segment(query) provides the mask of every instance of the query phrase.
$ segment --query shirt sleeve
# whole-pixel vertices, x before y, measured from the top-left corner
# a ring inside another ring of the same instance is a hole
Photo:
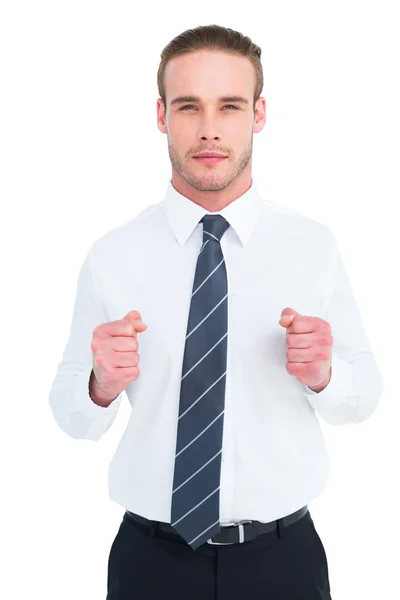
[[[84,260],[78,276],[75,300],[69,337],[50,392],[49,401],[55,420],[63,431],[73,438],[86,439],[97,441],[109,429],[116,417],[122,398],[122,393],[106,408],[96,405],[92,400],[89,394],[89,381],[92,369],[92,354],[91,345],[93,329],[101,323],[108,321],[96,284],[91,247]]]
[[[376,408],[382,393],[382,377],[366,335],[352,288],[335,238],[332,233],[333,245],[332,261],[328,267],[331,271],[330,284],[326,301],[325,318],[330,324],[333,338],[331,379],[327,386],[320,392],[315,392],[308,387],[304,385],[304,392],[311,405],[323,420],[333,425],[340,425],[360,422],[368,418]]]

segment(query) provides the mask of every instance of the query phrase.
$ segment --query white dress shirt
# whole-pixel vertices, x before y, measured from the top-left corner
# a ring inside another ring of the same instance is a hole
[[[221,523],[242,519],[270,521],[294,512],[318,496],[325,486],[329,470],[329,459],[318,417],[333,425],[356,423],[368,418],[377,406],[382,390],[381,375],[369,345],[335,237],[328,227],[285,207],[260,197],[253,179],[251,189],[219,212],[231,224],[220,241],[227,268],[229,301],[226,388],[220,496]],[[165,197],[128,222],[105,234],[91,245],[79,274],[70,334],[50,392],[50,405],[58,425],[71,437],[99,440],[113,423],[124,394],[120,394],[106,409],[93,403],[87,390],[92,367],[91,339],[96,325],[123,318],[130,310],[139,310],[148,329],[139,335],[140,376],[125,391],[132,410],[128,425],[109,467],[109,497],[128,510],[153,520],[171,522],[170,513],[183,356],[192,287],[198,254],[202,244],[202,218],[208,211],[177,192],[168,180]],[[286,330],[278,322],[284,307],[292,307],[301,314],[323,318],[331,324],[333,339],[332,380],[321,393],[313,392],[286,371]]]

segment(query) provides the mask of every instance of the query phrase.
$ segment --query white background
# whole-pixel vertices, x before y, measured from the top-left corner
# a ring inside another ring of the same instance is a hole
[[[101,235],[134,217],[141,209],[162,199],[170,173],[166,138],[156,127],[156,75],[161,50],[174,36],[193,26],[215,23],[243,31],[262,47],[267,111],[266,129],[254,136],[253,172],[262,195],[327,224],[337,236],[370,342],[384,378],[384,392],[378,409],[369,420],[354,426],[333,427],[323,423],[332,461],[329,485],[309,507],[328,557],[333,600],[386,599],[398,597],[399,527],[399,370],[399,157],[399,23],[393,2],[249,2],[236,8],[232,3],[143,3],[78,0],[25,2],[6,0],[0,10],[1,280],[1,459],[0,564],[2,597],[12,600],[36,597],[63,600],[97,600],[105,597],[108,553],[124,511],[108,499],[107,468],[130,415],[126,396],[112,429],[97,443],[69,438],[55,425],[47,399],[68,336],[78,272],[90,244]]]

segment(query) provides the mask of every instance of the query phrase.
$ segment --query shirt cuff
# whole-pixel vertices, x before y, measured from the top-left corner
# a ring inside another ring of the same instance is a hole
[[[89,393],[89,381],[92,370],[92,366],[90,366],[76,376],[75,389],[72,404],[72,410],[69,416],[70,423],[72,430],[78,432],[78,434],[91,439],[99,439],[104,432],[108,430],[115,418],[122,400],[122,393],[107,407],[100,406],[94,403]]]
[[[305,390],[304,393],[311,405],[315,408],[321,407],[321,405],[330,406],[340,405],[347,396],[352,394],[353,384],[353,371],[351,365],[346,360],[339,358],[336,354],[332,353],[332,364],[331,379],[325,388],[320,392],[313,391],[308,386],[304,386]]]

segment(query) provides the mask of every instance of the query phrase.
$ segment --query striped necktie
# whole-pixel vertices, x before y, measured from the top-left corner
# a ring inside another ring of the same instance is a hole
[[[229,224],[221,215],[205,215],[201,221],[203,225],[203,242],[197,261],[190,307],[182,370],[179,411],[171,512],[171,524],[194,550],[220,530],[219,506],[220,502],[220,477],[225,396],[228,324],[228,299],[226,267],[220,241]]]

